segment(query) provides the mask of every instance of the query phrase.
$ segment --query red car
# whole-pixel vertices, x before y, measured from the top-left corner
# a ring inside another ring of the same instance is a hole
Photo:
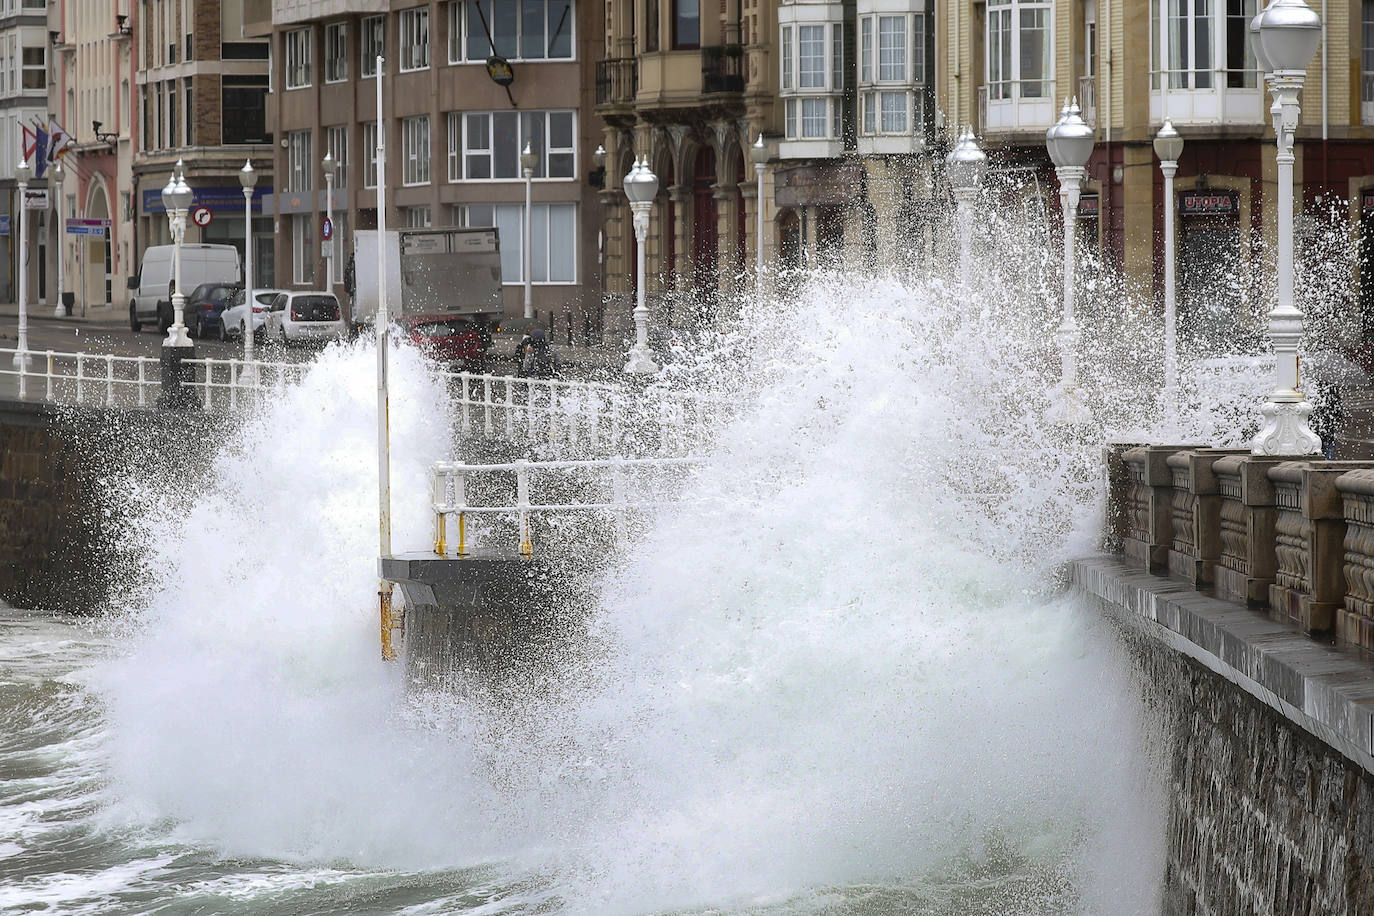
[[[484,369],[486,362],[486,354],[491,342],[491,333],[495,330],[484,316],[459,316],[448,314],[434,314],[404,317],[399,322],[412,342],[426,355],[438,361],[452,364],[460,370],[471,371]]]

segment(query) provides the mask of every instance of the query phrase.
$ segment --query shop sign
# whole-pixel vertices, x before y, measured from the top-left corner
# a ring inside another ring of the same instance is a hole
[[[1100,210],[1100,200],[1099,196],[1095,194],[1081,196],[1078,212],[1078,218],[1094,219],[1098,218]]]
[[[1374,212],[1374,189],[1368,189],[1362,192],[1362,212],[1367,213]]]
[[[202,206],[212,211],[221,212],[226,211],[242,215],[244,208],[244,198],[242,186],[200,187],[193,187],[192,209]],[[146,214],[166,212],[162,199],[161,187],[153,189],[145,189],[142,193],[142,211]],[[253,188],[252,207],[255,212],[261,211],[261,200],[264,194],[272,194],[272,186],[259,184]]]
[[[775,204],[780,207],[821,206],[845,206],[863,197],[864,179],[863,167],[858,164],[845,164],[837,166],[801,166],[778,170],[775,174]]]
[[[1179,196],[1179,213],[1184,216],[1200,216],[1204,215],[1227,216],[1235,216],[1239,214],[1239,192],[1231,190],[1201,189],[1181,192]]]

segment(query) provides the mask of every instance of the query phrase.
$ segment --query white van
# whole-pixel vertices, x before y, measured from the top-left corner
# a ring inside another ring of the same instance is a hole
[[[173,291],[174,245],[150,246],[145,250],[139,273],[127,280],[130,291],[129,318],[131,330],[138,332],[143,324],[155,323],[160,332],[165,332],[173,321],[171,298]],[[203,283],[242,284],[242,271],[239,254],[235,246],[215,244],[182,244],[181,249],[181,276],[184,295],[188,295]]]

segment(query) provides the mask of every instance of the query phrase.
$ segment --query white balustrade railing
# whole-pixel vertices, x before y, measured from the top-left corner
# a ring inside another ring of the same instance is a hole
[[[693,457],[615,458],[593,460],[539,461],[518,460],[509,463],[481,465],[439,462],[431,466],[431,490],[435,555],[442,557],[469,556],[468,517],[474,515],[503,516],[514,521],[520,555],[533,555],[532,519],[535,515],[576,512],[594,512],[614,515],[617,539],[623,542],[628,532],[628,513],[681,502],[663,495],[682,481],[664,474],[702,464],[702,459]],[[490,478],[505,474],[506,481],[495,481],[509,501],[488,501],[475,505],[468,501],[474,478]],[[457,539],[451,554],[447,538],[449,516],[455,519]],[[569,488],[592,494],[592,498],[571,500],[565,498]],[[581,481],[555,476],[561,474],[581,473]],[[547,501],[540,501],[547,490],[553,490]],[[588,480],[588,471],[601,479]],[[549,484],[557,478],[562,486]],[[508,478],[514,474],[513,488]]]
[[[51,351],[27,351],[28,361],[17,361],[18,351],[11,348],[0,349],[0,378],[16,379],[18,397],[85,406],[148,407],[156,404],[161,390],[161,364],[159,358]],[[207,408],[236,408],[265,392],[279,390],[299,380],[308,367],[298,364],[236,360],[186,359],[181,365],[192,368],[191,379],[182,384],[196,390],[200,401]]]
[[[526,439],[602,448],[648,448],[660,454],[684,452],[699,444],[699,434],[731,406],[726,401],[702,395],[681,393],[652,387],[640,390],[612,384],[462,373],[444,373],[454,405],[459,428],[464,435]]]

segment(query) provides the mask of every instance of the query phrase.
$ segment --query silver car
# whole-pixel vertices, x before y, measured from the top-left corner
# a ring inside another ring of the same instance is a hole
[[[221,341],[240,336],[245,332],[249,310],[244,301],[244,290],[240,288],[236,291],[229,308],[222,314],[219,332]],[[254,289],[253,294],[252,319],[254,332],[258,339],[262,339],[268,310],[276,296],[285,291],[278,289]]]
[[[335,294],[325,291],[288,291],[277,294],[268,311],[265,331],[268,341],[286,344],[305,342],[324,342],[348,337],[348,328],[343,319],[341,306]]]

